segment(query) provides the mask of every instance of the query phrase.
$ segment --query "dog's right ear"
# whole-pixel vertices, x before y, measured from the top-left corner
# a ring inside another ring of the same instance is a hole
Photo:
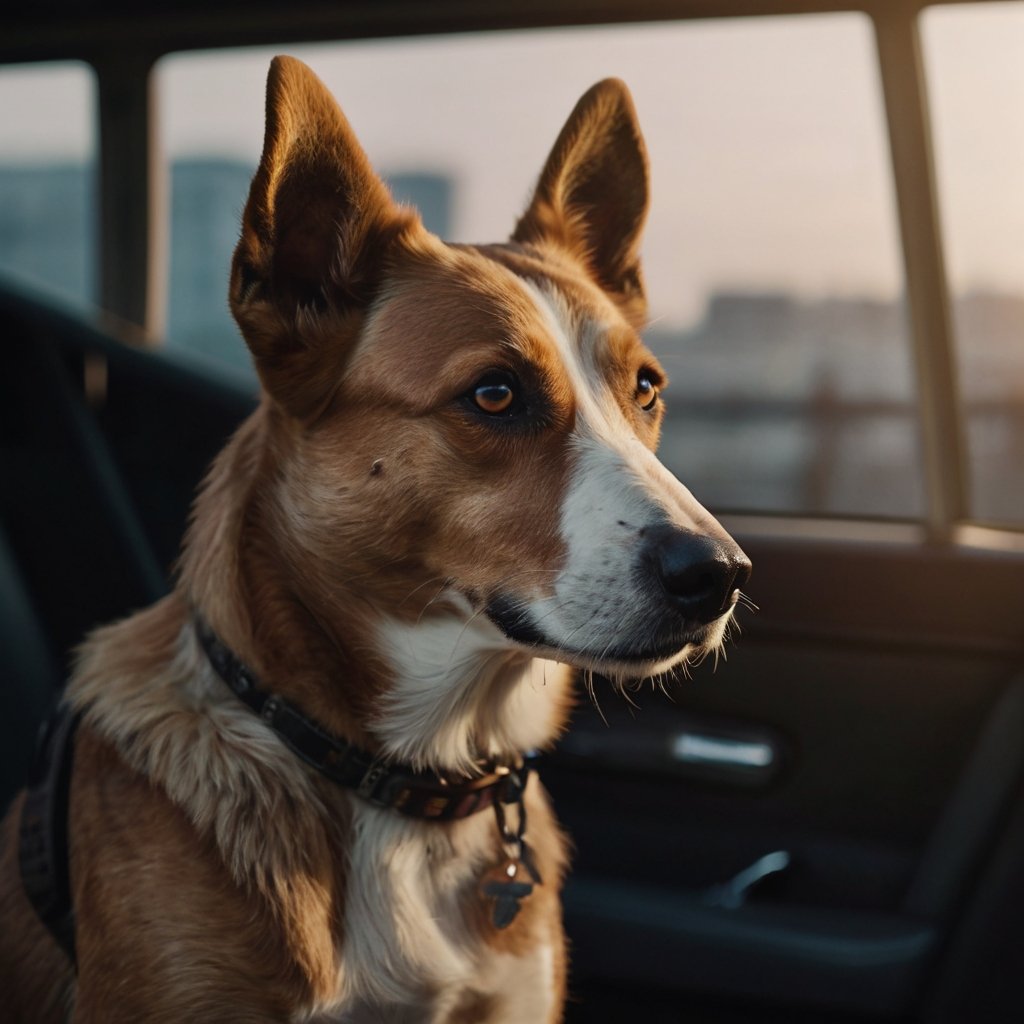
[[[420,227],[416,212],[397,205],[373,169],[337,103],[317,76],[302,61],[278,56],[271,63],[267,86],[264,148],[243,215],[241,237],[234,255],[230,286],[230,304],[267,392],[292,414],[303,419],[314,415],[332,396],[364,314],[374,296],[392,250]]]

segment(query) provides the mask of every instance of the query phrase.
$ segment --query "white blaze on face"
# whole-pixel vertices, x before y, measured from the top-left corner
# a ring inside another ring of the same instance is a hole
[[[651,624],[662,616],[665,598],[658,583],[638,571],[638,553],[644,530],[665,522],[700,533],[712,517],[638,438],[608,386],[596,355],[604,328],[592,320],[576,326],[564,300],[554,291],[527,284],[559,353],[576,402],[573,466],[561,514],[561,531],[568,558],[551,594],[530,601],[530,614],[537,629],[552,645],[572,654],[575,664],[635,678],[665,671],[692,651],[688,644],[669,656],[662,653],[646,661],[618,656],[652,647]],[[703,646],[716,646],[724,631],[724,619],[709,631]]]

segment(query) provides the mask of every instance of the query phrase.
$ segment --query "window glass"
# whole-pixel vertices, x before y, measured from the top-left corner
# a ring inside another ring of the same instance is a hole
[[[654,197],[643,248],[652,315],[647,338],[672,377],[662,457],[704,502],[718,509],[908,516],[921,513],[922,496],[901,274],[872,35],[865,17],[847,14],[502,33],[292,48],[333,89],[373,162],[402,197],[421,204],[428,225],[452,241],[494,241],[508,236],[558,131],[581,93],[602,76],[618,75],[631,87],[650,150]],[[227,268],[246,186],[261,146],[264,78],[273,50],[173,56],[160,64],[161,123],[173,178],[172,267],[169,340],[247,358],[226,313]]]
[[[929,9],[923,17],[923,36],[930,97],[933,110],[937,170],[957,342],[962,396],[967,424],[972,517],[986,522],[1024,524],[1024,3],[994,3]]]
[[[0,279],[8,284],[28,287],[76,305],[92,305],[95,300],[95,162],[94,75],[87,65],[62,63],[0,68]]]

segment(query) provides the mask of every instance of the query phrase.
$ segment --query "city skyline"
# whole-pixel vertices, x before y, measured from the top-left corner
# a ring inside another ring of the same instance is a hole
[[[831,296],[809,301],[785,292],[732,290],[714,287],[696,323],[684,329],[663,321],[645,330],[646,340],[670,376],[662,446],[666,465],[718,507],[915,517],[924,505],[917,436],[916,384],[907,311],[901,299]],[[170,173],[172,220],[166,347],[170,356],[245,372],[250,388],[256,384],[250,356],[227,307],[227,270],[238,233],[237,205],[248,183],[249,165],[239,161],[177,160]],[[1016,520],[1024,503],[1024,345],[1024,295],[979,294],[954,297],[958,369],[972,450],[972,491],[979,508],[994,519]],[[0,170],[0,268],[24,281],[47,282],[75,304],[87,307],[95,285],[95,224],[89,214],[89,175],[81,163]],[[393,178],[396,191],[423,206],[426,221],[443,232],[450,214],[447,179],[419,175]]]

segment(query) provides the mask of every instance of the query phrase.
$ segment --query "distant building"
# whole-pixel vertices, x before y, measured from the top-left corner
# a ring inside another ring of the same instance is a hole
[[[168,344],[187,349],[248,369],[251,361],[228,309],[228,279],[231,257],[238,238],[240,218],[254,168],[242,162],[218,160],[181,160],[174,163],[171,174],[171,270],[167,330]],[[389,176],[388,181],[397,200],[419,207],[427,228],[443,236],[450,231],[452,203],[452,182],[447,178],[436,174],[408,173]]]
[[[76,163],[0,167],[0,274],[80,306],[92,302],[96,287],[95,272],[96,204],[94,200],[95,177],[91,168]]]
[[[722,337],[754,337],[767,332],[775,333],[785,329],[790,323],[796,310],[796,302],[791,294],[780,292],[758,292],[718,291],[709,298],[703,328],[706,333]]]
[[[175,161],[170,172],[170,276],[168,288],[166,335],[168,344],[249,370],[250,360],[228,308],[227,291],[231,257],[238,238],[240,219],[254,168],[246,162],[217,159],[187,159]],[[41,166],[0,167],[0,273],[78,306],[90,306],[96,299],[96,239],[94,179],[93,169],[80,164],[49,164]],[[397,200],[417,206],[427,227],[444,238],[451,233],[454,184],[444,175],[423,172],[392,174],[388,180]]]

